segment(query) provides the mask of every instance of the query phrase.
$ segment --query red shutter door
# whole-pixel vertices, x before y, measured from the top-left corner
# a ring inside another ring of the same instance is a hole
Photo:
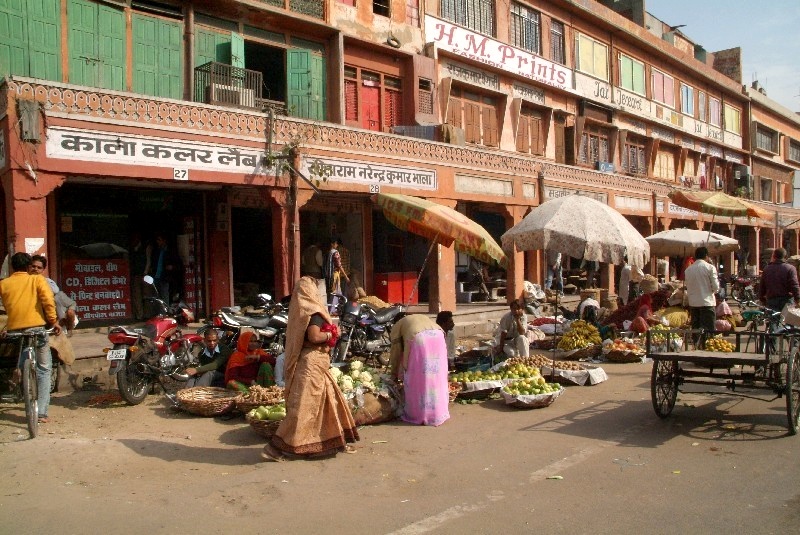
[[[484,106],[481,110],[482,118],[482,133],[483,145],[493,147],[498,146],[498,133],[497,112],[495,108],[493,107]]]
[[[528,117],[524,115],[520,115],[518,129],[516,139],[516,143],[517,151],[527,153],[529,152],[529,132]]]
[[[459,98],[451,97],[449,102],[448,111],[448,115],[447,122],[454,127],[463,128],[464,123],[463,118],[462,104]]]
[[[464,119],[465,139],[467,143],[479,144],[481,140],[480,137],[480,108],[478,105],[468,101],[463,102],[464,112]]]
[[[357,90],[358,88],[356,80],[345,80],[344,84],[345,100],[345,117],[347,121],[358,121],[358,97]]]
[[[380,88],[364,85],[361,92],[362,101],[361,106],[362,127],[366,129],[380,131]]]
[[[402,124],[402,94],[400,91],[386,90],[385,95],[384,122],[385,128],[388,132],[393,126],[398,126]]]

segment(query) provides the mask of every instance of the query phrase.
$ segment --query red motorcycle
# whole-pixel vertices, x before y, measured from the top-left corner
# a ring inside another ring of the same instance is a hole
[[[194,365],[198,347],[202,344],[202,337],[198,334],[192,333],[184,335],[181,329],[194,319],[191,310],[183,303],[169,305],[156,294],[156,297],[145,297],[145,307],[152,311],[151,316],[142,328],[135,329],[123,326],[112,327],[107,337],[114,347],[107,351],[107,358],[110,362],[109,375],[115,375],[120,394],[127,403],[134,405],[141,403],[156,383],[160,384],[166,395],[175,403],[175,397],[169,394],[164,383],[165,377],[184,383],[188,378],[184,370]],[[145,276],[144,281],[155,289],[152,277]]]
[[[739,303],[756,301],[757,289],[757,285],[759,281],[758,277],[736,276],[731,278],[730,282],[731,286],[730,296]]]

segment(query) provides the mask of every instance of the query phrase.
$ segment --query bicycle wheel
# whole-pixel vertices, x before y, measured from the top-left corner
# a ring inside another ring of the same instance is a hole
[[[22,371],[22,387],[26,417],[30,438],[36,437],[38,430],[38,390],[35,364],[33,358],[25,358]]]
[[[797,434],[800,423],[800,350],[794,349],[787,359],[786,368],[786,378],[785,393],[787,409],[789,435],[793,435]]]
[[[679,380],[679,366],[677,361],[658,361],[654,363],[651,376],[651,398],[654,410],[660,418],[665,418],[670,414],[674,407],[677,396]]]

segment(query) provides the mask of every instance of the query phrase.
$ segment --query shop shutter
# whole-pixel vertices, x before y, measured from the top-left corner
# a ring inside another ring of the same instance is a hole
[[[484,106],[481,111],[482,113],[482,119],[481,123],[482,127],[482,134],[483,145],[487,146],[496,147],[498,144],[498,130],[497,111],[495,107]]]
[[[178,99],[182,98],[182,52],[181,23],[135,13],[132,20],[133,38],[133,90],[138,93],[154,96]]]
[[[530,150],[529,135],[530,137],[529,128],[529,118],[525,115],[520,114],[516,139],[516,148],[518,152],[528,153]]]
[[[358,121],[358,85],[356,80],[344,80],[345,104],[345,119],[348,121]]]
[[[0,41],[0,77],[14,74],[24,76],[30,76],[27,30],[28,17],[23,0],[9,1],[0,3],[0,33],[3,37]]]
[[[384,123],[387,132],[392,127],[397,126],[402,124],[402,92],[388,89],[385,92]]]
[[[287,106],[291,115],[317,120],[323,120],[325,113],[324,84],[324,62],[322,56],[303,49],[287,50]]]
[[[125,63],[126,57],[125,20],[123,11],[106,5],[80,0],[70,0],[68,7],[69,76],[70,83],[116,90],[125,90]]]
[[[464,117],[465,141],[469,143],[479,144],[481,142],[480,131],[480,105],[467,101],[463,101]]]
[[[28,0],[27,23],[26,28],[28,36],[30,59],[30,67],[29,76],[54,81],[62,81],[61,54],[61,5],[60,0]],[[0,35],[9,35],[0,29]],[[2,2],[10,5],[13,2]]]
[[[99,80],[97,48],[97,40],[98,14],[97,5],[84,0],[70,0],[67,7],[68,27],[69,73],[69,80],[72,84],[97,87]]]

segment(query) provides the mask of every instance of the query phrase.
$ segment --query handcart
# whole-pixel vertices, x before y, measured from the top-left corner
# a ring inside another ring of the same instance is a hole
[[[651,397],[654,410],[659,417],[666,418],[673,410],[679,389],[686,384],[722,386],[734,393],[738,387],[745,387],[749,390],[765,390],[775,395],[770,401],[785,397],[786,402],[789,434],[793,435],[797,433],[800,420],[800,331],[790,328],[784,332],[776,333],[761,332],[757,333],[749,332],[735,333],[728,338],[733,345],[733,352],[709,351],[698,347],[697,340],[703,333],[699,330],[681,330],[659,331],[653,337],[649,331],[646,338],[647,357],[653,360],[651,379]],[[760,339],[754,344],[743,344],[743,338],[751,339],[754,335]],[[747,352],[749,348],[754,348],[754,352]]]

